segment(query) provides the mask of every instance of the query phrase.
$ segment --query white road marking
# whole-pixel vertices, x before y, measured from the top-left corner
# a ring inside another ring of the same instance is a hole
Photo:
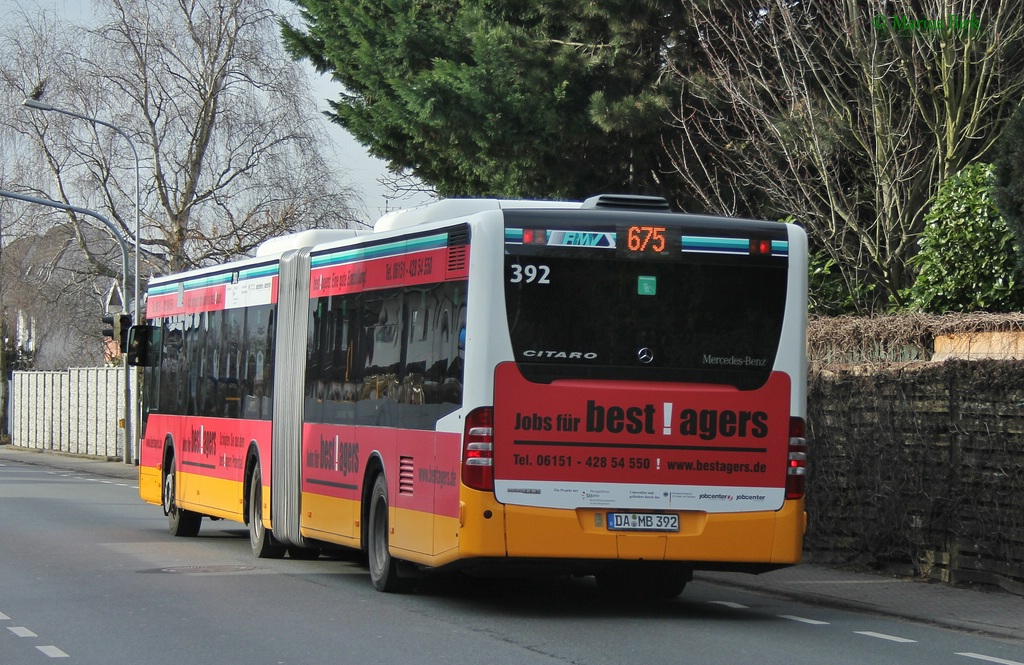
[[[38,635],[26,627],[18,626],[8,627],[8,630],[20,637],[38,637]]]
[[[5,614],[1,612],[0,613],[0,621],[3,621],[10,620],[10,617]]]
[[[781,618],[785,619],[804,623],[812,625],[829,625],[829,622],[811,619],[792,615],[777,615]]]
[[[45,646],[37,646],[36,648],[46,655],[52,658],[66,658],[70,656],[68,654],[57,647],[52,645],[47,645]]]
[[[916,640],[909,639],[875,632],[869,631],[854,631],[855,633],[899,643],[916,643]]]
[[[748,609],[748,606],[741,604],[733,602],[725,601],[708,601],[712,604],[716,604],[724,606],[735,609]]]
[[[960,652],[955,654],[966,657],[1004,665],[1024,665],[1024,664],[1019,661],[1015,661],[969,652]]]

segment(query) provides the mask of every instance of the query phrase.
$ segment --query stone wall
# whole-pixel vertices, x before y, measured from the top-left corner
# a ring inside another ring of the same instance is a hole
[[[817,368],[810,373],[808,404],[809,463],[808,492],[809,528],[804,559],[821,563],[856,563],[895,573],[917,575],[953,583],[974,582],[993,584],[1024,594],[1024,361],[990,360],[945,361]]]

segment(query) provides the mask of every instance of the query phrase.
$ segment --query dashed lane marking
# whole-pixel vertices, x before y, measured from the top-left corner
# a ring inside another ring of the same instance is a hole
[[[749,607],[745,605],[739,603],[727,601],[707,601],[711,604],[716,604],[720,605],[734,609],[749,609]]]
[[[956,652],[956,655],[1000,665],[1024,665],[1022,661],[1012,660],[970,652]],[[910,644],[917,643],[917,640],[871,631],[853,631],[853,633],[901,644]],[[793,615],[775,615],[780,618],[811,625],[830,625],[829,622]],[[707,601],[711,604],[715,604],[735,609],[749,609],[749,607],[740,603],[728,601]]]
[[[107,484],[134,489],[139,489],[139,486],[110,480],[105,480],[97,478],[93,478],[80,475],[76,472],[47,471],[48,474],[53,475],[58,475],[62,477],[88,481],[89,482]]]
[[[799,622],[812,625],[829,625],[829,622],[823,621],[807,618],[791,615],[776,615],[780,618]]]
[[[37,645],[36,648],[44,654],[52,658],[67,658],[71,656],[54,645]],[[39,637],[36,633],[27,627],[21,626],[8,626],[8,630],[18,637]],[[11,618],[0,611],[0,621],[7,621]]]
[[[958,652],[957,655],[1003,665],[1024,665],[1021,661],[1016,661],[969,652]]]
[[[853,631],[858,634],[899,643],[916,643],[916,640],[870,631]]]

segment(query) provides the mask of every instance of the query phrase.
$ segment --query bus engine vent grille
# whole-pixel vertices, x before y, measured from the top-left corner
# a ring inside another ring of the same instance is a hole
[[[447,269],[449,273],[457,273],[466,270],[467,248],[467,244],[449,248]]]
[[[401,456],[399,463],[399,494],[404,495],[412,495],[414,486],[414,458],[409,456]]]

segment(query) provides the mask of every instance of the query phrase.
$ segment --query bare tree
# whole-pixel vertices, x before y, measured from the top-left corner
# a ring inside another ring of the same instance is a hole
[[[26,96],[112,123],[130,136],[141,157],[142,254],[144,275],[217,262],[246,254],[266,237],[301,228],[347,226],[353,222],[353,194],[321,155],[321,125],[301,71],[280,48],[272,0],[144,0],[95,0],[90,25],[73,25],[52,14],[15,8],[0,31],[0,101],[10,110],[0,117],[0,187],[99,211],[117,224],[126,238],[135,236],[135,160],[126,140],[102,126],[59,114],[18,108]],[[112,280],[120,280],[120,253],[107,232],[88,218],[9,200],[0,208],[4,248],[0,297],[8,310],[8,324],[15,327],[19,310],[35,320],[38,368],[94,363],[101,357],[100,317]]]
[[[389,193],[389,200],[397,202],[406,201],[412,199],[437,199],[439,195],[436,188],[431,186],[420,179],[407,169],[389,169],[381,176],[377,178],[377,182]],[[389,210],[383,210],[381,214],[387,213]]]
[[[51,15],[42,14],[32,17],[19,9],[12,12],[12,20],[0,35],[0,79],[2,83],[0,95],[12,112],[0,121],[0,139],[4,147],[3,186],[7,189],[16,189],[37,197],[69,203],[72,196],[76,205],[98,205],[100,201],[89,193],[97,191],[90,177],[97,165],[86,160],[87,154],[78,149],[80,143],[99,142],[101,150],[106,147],[93,127],[84,123],[77,124],[63,116],[39,116],[19,112],[18,106],[24,97],[39,98],[48,88],[52,89],[74,79],[73,71],[66,67],[81,60],[82,53],[74,30],[67,29]],[[21,229],[23,233],[8,233],[8,240],[23,235],[43,232],[47,227],[60,221],[53,211],[18,203],[10,209],[16,212],[11,231]],[[110,263],[93,252],[83,231],[84,220],[73,213],[68,213],[72,228],[81,248],[96,274],[115,277],[117,263]],[[77,105],[72,108],[82,111],[84,107]]]
[[[12,24],[2,37],[0,73],[11,104],[35,93],[52,105],[109,121],[131,135],[142,159],[144,219],[140,242],[151,261],[171,271],[242,256],[268,237],[299,228],[348,226],[356,220],[349,202],[356,198],[321,156],[322,129],[301,71],[280,48],[272,0],[93,0],[97,20],[90,26],[71,26],[50,16],[19,13],[27,25]],[[127,142],[105,128],[54,114],[22,112],[7,122],[6,128],[34,147],[20,165],[17,186],[40,195],[100,210],[118,224],[127,238],[134,235],[134,160]],[[39,171],[49,172],[50,185],[44,185]],[[89,239],[78,234],[84,248]]]
[[[758,0],[736,0],[710,5],[698,0],[683,0],[697,29],[700,65],[676,70],[685,85],[676,119],[680,139],[667,147],[676,167],[711,211],[792,217],[809,229],[813,242],[836,262],[852,294],[861,291],[860,308],[902,303],[904,290],[913,283],[913,272],[906,262],[914,255],[925,212],[941,181],[972,161],[986,156],[1024,91],[1024,4],[997,0],[971,0],[954,6],[944,0],[856,0],[768,3]]]

